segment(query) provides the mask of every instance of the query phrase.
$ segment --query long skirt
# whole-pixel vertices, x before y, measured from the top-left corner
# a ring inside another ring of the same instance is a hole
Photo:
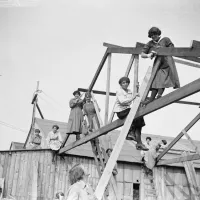
[[[151,88],[153,89],[166,88],[172,87],[175,88],[179,88],[180,86],[179,78],[178,75],[175,63],[172,57],[170,56],[162,56],[161,61],[161,63],[153,81]],[[155,63],[157,59],[155,59],[154,63]]]
[[[67,126],[67,133],[69,134],[73,134],[82,133],[82,129],[83,115],[82,110],[81,108],[77,106],[77,107],[72,108],[70,114]]]

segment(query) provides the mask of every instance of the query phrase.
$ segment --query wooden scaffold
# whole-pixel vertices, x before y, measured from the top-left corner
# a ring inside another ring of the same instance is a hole
[[[104,191],[110,179],[112,181],[112,171],[118,158],[133,120],[146,115],[174,103],[186,104],[199,106],[200,104],[196,102],[182,101],[181,99],[185,98],[200,91],[200,78],[160,98],[155,100],[144,107],[140,106],[142,101],[147,97],[152,83],[159,67],[161,60],[159,57],[153,67],[149,67],[139,89],[138,77],[139,55],[141,52],[144,44],[140,43],[137,43],[135,48],[131,47],[123,47],[105,43],[104,44],[107,48],[91,83],[88,89],[79,88],[79,91],[85,92],[88,91],[92,92],[92,97],[95,104],[94,93],[106,95],[105,110],[105,120],[103,124],[97,109],[96,110],[98,116],[98,120],[101,121],[100,125],[94,132],[79,140],[69,144],[67,144],[60,149],[59,154],[61,154],[65,152],[90,141],[94,141],[94,139],[104,135],[104,138],[99,147],[98,152],[99,153],[103,151],[109,146],[109,139],[106,134],[111,131],[122,126],[119,137],[116,142],[111,155],[107,161],[107,163],[104,167],[103,173],[99,173],[100,179],[95,191],[96,197],[100,200],[103,198]],[[110,118],[108,117],[109,101],[109,96],[115,96],[116,94],[110,91],[111,58],[112,54],[130,54],[131,56],[125,75],[128,77],[133,64],[134,62],[134,93],[139,92],[140,96],[135,99],[129,114],[125,120],[118,119],[113,121],[114,112],[112,112]],[[200,112],[177,136],[160,154],[157,159],[157,166],[175,163],[182,162],[186,172],[194,198],[193,199],[199,199],[200,191],[197,182],[194,167],[192,161],[195,160],[200,159],[200,151],[188,134],[189,129],[200,119]],[[175,62],[198,68],[200,68],[200,44],[198,41],[193,41],[191,47],[187,48],[168,48],[162,47],[155,49],[158,56],[173,56],[184,60],[180,60],[175,58]],[[189,154],[188,152],[184,152],[180,157],[167,160],[160,160],[181,138],[184,134],[194,147],[196,152],[195,154]],[[106,61],[108,60],[106,91],[101,91],[93,90],[96,81]],[[116,192],[116,183],[111,181],[114,189]],[[115,193],[116,197],[121,196]],[[98,162],[97,158],[94,159]],[[65,142],[66,144],[67,138]],[[105,153],[104,158],[105,160]]]

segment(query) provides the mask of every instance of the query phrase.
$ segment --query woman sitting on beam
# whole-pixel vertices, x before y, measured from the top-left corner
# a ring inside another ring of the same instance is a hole
[[[117,97],[116,102],[114,109],[114,112],[117,113],[118,118],[121,119],[122,119],[126,118],[130,111],[131,110],[130,105],[139,94],[133,95],[132,91],[129,89],[128,88],[128,87],[130,83],[130,79],[127,77],[121,77],[119,81],[120,88],[118,92],[117,90],[116,97]],[[145,126],[145,123],[143,117],[140,117],[140,118],[133,120],[132,124],[126,139],[129,140],[134,140],[137,142],[136,147],[137,150],[142,150],[146,151],[148,150],[142,142],[141,139],[141,131],[143,126]]]

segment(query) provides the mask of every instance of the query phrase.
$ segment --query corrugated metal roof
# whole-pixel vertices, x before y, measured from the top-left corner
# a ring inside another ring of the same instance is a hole
[[[134,142],[128,141],[126,140],[123,146],[123,148],[118,159],[119,161],[134,162],[140,162],[141,158],[140,151],[136,150]],[[59,131],[60,131],[63,138],[67,135],[66,134],[67,123],[44,119],[36,118],[36,122],[37,124],[43,132],[45,136],[46,137],[48,133],[52,130],[52,126],[56,124],[57,125],[59,126]],[[173,157],[177,155],[176,154],[180,155],[181,151],[194,151],[194,148],[188,140],[182,139],[180,139],[169,152],[171,153],[163,157],[167,157],[168,159]],[[90,143],[89,142],[85,144],[84,144],[73,149],[67,152],[68,154],[84,156],[89,157],[93,157],[93,156]],[[170,137],[157,135],[147,134],[142,134],[142,140],[145,141],[146,136],[150,136],[152,138],[152,142],[156,142],[155,143],[164,139],[169,143],[175,138]],[[120,132],[119,130],[114,130],[107,134],[111,136],[112,145],[114,146]],[[75,136],[71,135],[68,140],[67,143],[68,144],[75,141]],[[194,141],[196,145],[200,147],[200,141]]]

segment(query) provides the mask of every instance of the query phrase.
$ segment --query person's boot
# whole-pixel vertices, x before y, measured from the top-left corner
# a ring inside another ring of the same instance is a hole
[[[126,140],[132,140],[136,141],[136,139],[135,135],[133,131],[129,131],[127,137],[126,135]]]
[[[137,143],[136,145],[136,149],[139,150],[148,151],[149,149],[142,143]]]

